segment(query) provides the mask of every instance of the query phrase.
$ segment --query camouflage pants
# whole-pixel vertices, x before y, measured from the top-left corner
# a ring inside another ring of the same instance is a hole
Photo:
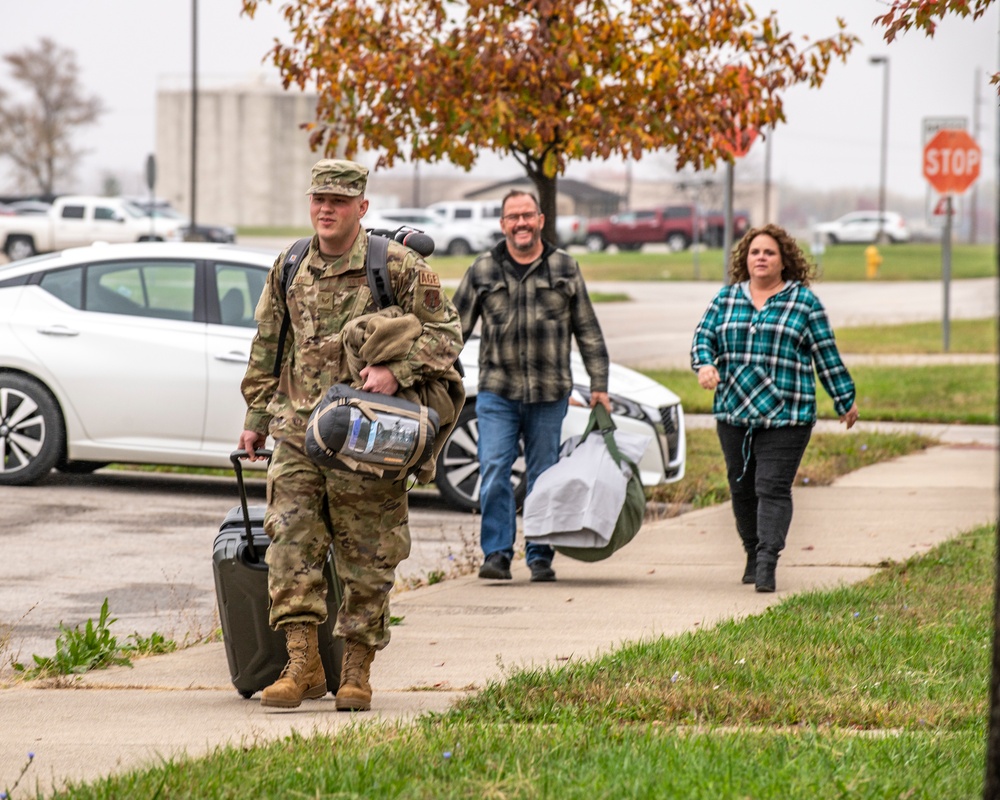
[[[324,469],[313,463],[305,454],[301,439],[279,439],[274,448],[267,481],[268,502],[263,526],[272,540],[265,557],[269,566],[270,624],[275,627],[297,622],[322,623],[327,617],[326,594],[328,588],[322,572],[331,539],[336,571],[344,585],[344,596],[335,627],[335,635],[381,649],[389,642],[389,594],[394,584],[396,567],[410,552],[407,497],[404,484],[345,471]],[[323,499],[328,498],[329,529]]]

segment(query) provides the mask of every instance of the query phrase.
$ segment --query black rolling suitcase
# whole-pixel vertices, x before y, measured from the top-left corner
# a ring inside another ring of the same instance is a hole
[[[213,551],[213,570],[223,637],[233,684],[245,699],[276,681],[287,660],[284,634],[269,627],[268,568],[263,558],[270,541],[263,528],[264,506],[248,506],[240,459],[246,456],[246,451],[238,450],[231,454],[242,503],[228,512],[215,539]],[[342,641],[333,636],[333,628],[342,598],[342,586],[334,571],[332,550],[323,569],[329,588],[327,597],[328,619],[318,630],[319,646],[329,691],[334,694],[338,690],[343,649]],[[270,451],[257,450],[257,454],[270,458]]]

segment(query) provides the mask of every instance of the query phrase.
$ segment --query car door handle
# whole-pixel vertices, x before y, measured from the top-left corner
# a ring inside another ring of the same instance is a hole
[[[71,337],[79,335],[79,331],[59,324],[47,327],[38,329],[38,332],[43,335],[56,336]]]
[[[230,351],[223,353],[219,353],[214,356],[216,360],[225,362],[247,364],[249,360],[249,353],[244,351]]]

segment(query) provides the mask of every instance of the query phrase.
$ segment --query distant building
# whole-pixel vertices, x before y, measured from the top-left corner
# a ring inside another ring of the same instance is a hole
[[[322,156],[309,147],[308,134],[300,125],[314,119],[317,96],[263,82],[199,88],[196,222],[244,227],[309,227],[308,205],[305,199],[311,165]],[[666,174],[661,167],[633,180],[632,170],[608,168],[596,171],[585,181],[561,176],[557,183],[557,213],[599,218],[624,210],[694,202],[705,210],[722,209],[722,174],[705,172],[694,177]],[[526,174],[503,180],[455,167],[454,174],[421,174],[420,165],[402,163],[391,169],[371,172],[368,195],[372,209],[427,205],[442,200],[502,198],[512,187],[534,189]],[[191,168],[191,89],[170,87],[158,90],[156,127],[157,195],[190,216]],[[754,224],[762,220],[761,190],[754,177],[747,182],[736,180],[734,208],[748,210]],[[375,156],[369,153],[357,156],[359,161],[374,168]],[[780,198],[776,190],[771,209],[779,209]]]
[[[625,199],[623,195],[603,189],[586,182],[575,179],[559,177],[557,181],[556,214],[572,214],[588,217],[602,217],[616,213],[621,209]],[[499,182],[465,193],[465,199],[500,199],[509,191],[515,188],[535,192],[534,184],[526,175],[517,178]]]
[[[247,227],[309,226],[308,206],[305,200],[311,167],[320,156],[309,148],[308,133],[299,126],[315,117],[316,95],[285,90],[273,85],[251,84],[198,90],[198,112],[196,221]],[[156,121],[157,195],[166,199],[182,213],[191,214],[191,90],[159,90]]]

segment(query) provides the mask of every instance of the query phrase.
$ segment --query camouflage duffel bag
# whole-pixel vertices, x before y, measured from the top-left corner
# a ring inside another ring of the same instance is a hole
[[[439,429],[439,415],[434,409],[394,396],[357,390],[345,384],[336,384],[327,391],[310,416],[305,443],[307,455],[320,466],[366,473],[381,477],[404,478],[416,470],[432,455],[435,439]]]

